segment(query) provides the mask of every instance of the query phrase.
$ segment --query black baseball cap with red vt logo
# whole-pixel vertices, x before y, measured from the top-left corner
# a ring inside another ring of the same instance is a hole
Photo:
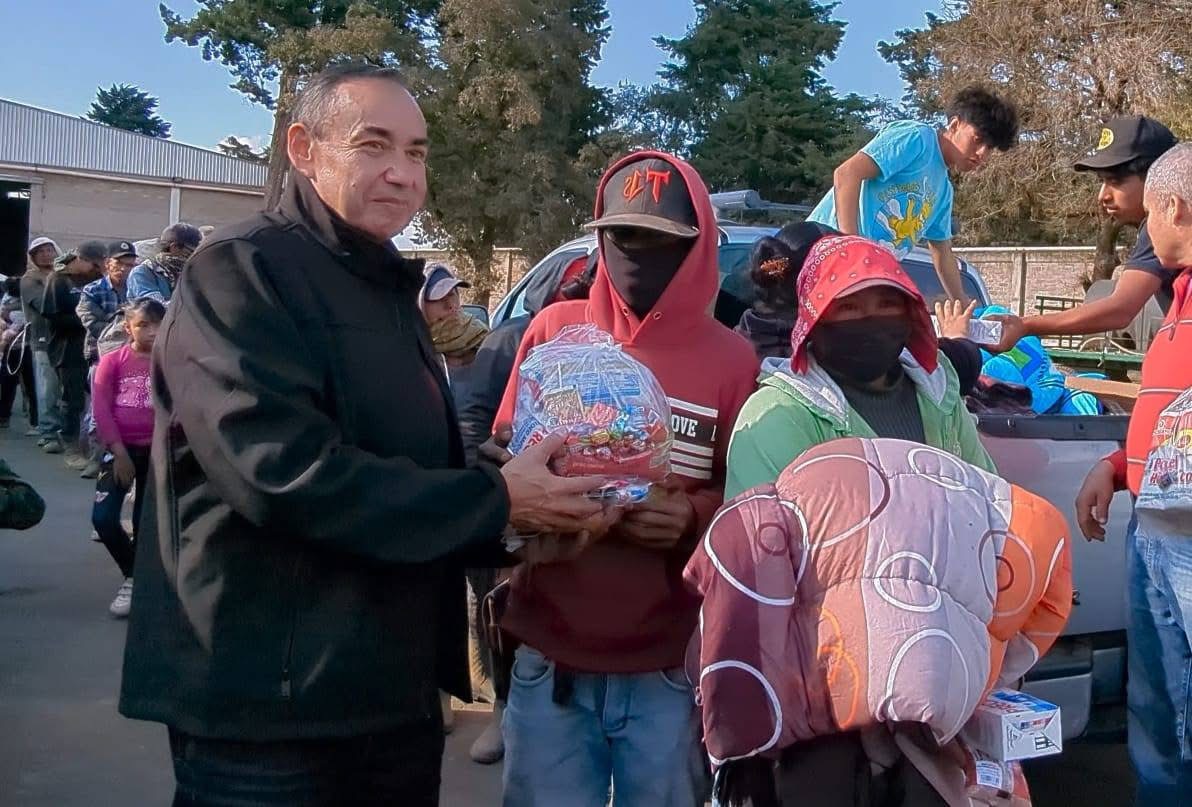
[[[699,234],[696,212],[684,178],[675,166],[664,160],[656,158],[643,158],[625,165],[612,175],[604,185],[601,218],[583,225],[585,229],[624,227],[647,229],[684,238],[696,238]]]

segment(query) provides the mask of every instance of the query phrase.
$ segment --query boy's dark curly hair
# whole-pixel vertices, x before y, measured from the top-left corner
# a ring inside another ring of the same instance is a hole
[[[973,85],[959,91],[948,106],[947,115],[972,125],[985,143],[1001,151],[1007,151],[1017,143],[1019,127],[1018,114],[1015,106],[982,86]]]

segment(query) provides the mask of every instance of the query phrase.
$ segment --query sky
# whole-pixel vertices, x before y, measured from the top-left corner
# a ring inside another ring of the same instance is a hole
[[[222,64],[202,61],[200,50],[177,42],[167,45],[163,37],[164,27],[157,12],[158,0],[42,0],[38,2],[0,1],[0,97],[71,114],[85,114],[99,87],[119,83],[134,84],[160,99],[159,116],[173,124],[173,139],[210,148],[230,133],[263,144],[271,127],[271,114],[228,87],[231,78]],[[877,41],[891,38],[896,29],[922,25],[926,11],[939,11],[940,0],[841,0],[834,14],[849,23],[838,57],[825,71],[825,77],[839,91],[899,99],[903,88],[896,69],[883,61],[876,51]],[[653,81],[664,56],[651,41],[657,35],[680,37],[695,18],[691,0],[608,0],[612,32],[593,77],[597,83],[610,86],[622,81],[646,84]],[[167,5],[186,17],[198,6],[193,0],[167,0]]]

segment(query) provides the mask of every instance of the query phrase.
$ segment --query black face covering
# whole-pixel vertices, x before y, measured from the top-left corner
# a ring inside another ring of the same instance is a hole
[[[624,250],[606,234],[602,234],[605,264],[613,286],[637,317],[644,318],[657,303],[689,253],[694,243],[691,239],[684,239],[645,249]]]
[[[818,362],[831,374],[857,384],[868,384],[883,377],[898,365],[899,357],[911,336],[911,323],[904,316],[880,316],[838,322],[817,324],[811,335],[811,348]]]

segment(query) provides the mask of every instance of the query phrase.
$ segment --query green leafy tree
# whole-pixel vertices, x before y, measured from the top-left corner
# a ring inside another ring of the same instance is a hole
[[[90,120],[116,128],[164,139],[170,136],[171,125],[155,114],[159,103],[158,99],[132,85],[118,84],[106,89],[101,87],[97,91],[97,96],[86,116]]]
[[[662,83],[646,99],[671,125],[661,133],[670,143],[685,142],[693,163],[713,189],[754,189],[772,200],[793,203],[812,201],[830,187],[833,168],[870,136],[865,123],[870,104],[854,95],[839,98],[820,75],[825,63],[834,57],[843,35],[844,23],[832,18],[833,5],[808,0],[696,0],[696,21],[683,38],[655,40],[671,56],[660,72]]]
[[[1092,0],[948,1],[940,15],[928,14],[923,28],[898,31],[895,41],[879,46],[884,58],[897,65],[908,87],[904,105],[924,120],[940,120],[948,99],[961,87],[977,82],[991,86],[1018,105],[1024,133],[1017,147],[958,185],[956,203],[963,243],[1097,243],[1094,279],[1110,277],[1116,264],[1115,247],[1121,227],[1097,211],[1094,179],[1072,171],[1072,164],[1089,151],[1102,122],[1114,116],[1145,113],[1167,123],[1179,137],[1191,135],[1192,77],[1186,66],[1192,59],[1192,4],[1178,0]]]
[[[659,85],[645,86],[624,82],[607,92],[605,97],[606,123],[603,133],[615,138],[619,137],[641,148],[650,148],[677,154],[685,154],[688,146],[687,139],[688,133],[685,120],[668,114],[664,107],[665,92]]]
[[[425,41],[428,25],[439,5],[438,0],[372,0],[366,3],[347,0],[198,0],[199,10],[187,20],[163,4],[158,8],[166,29],[166,42],[180,41],[200,48],[203,59],[224,63],[236,81],[231,86],[255,102],[276,112],[270,146],[269,176],[265,204],[271,206],[279,198],[288,164],[284,136],[290,122],[289,108],[304,79],[338,59],[355,58],[412,68],[411,81],[426,61]]]
[[[595,135],[609,123],[608,99],[587,81],[608,33],[604,0],[443,0],[436,26],[438,45],[430,91],[424,103],[431,140],[429,197],[422,226],[427,236],[463,255],[470,266],[474,300],[485,304],[493,287],[492,260],[495,247],[513,244],[537,255],[573,234],[592,208],[595,166],[627,142],[607,138],[594,146]]]

